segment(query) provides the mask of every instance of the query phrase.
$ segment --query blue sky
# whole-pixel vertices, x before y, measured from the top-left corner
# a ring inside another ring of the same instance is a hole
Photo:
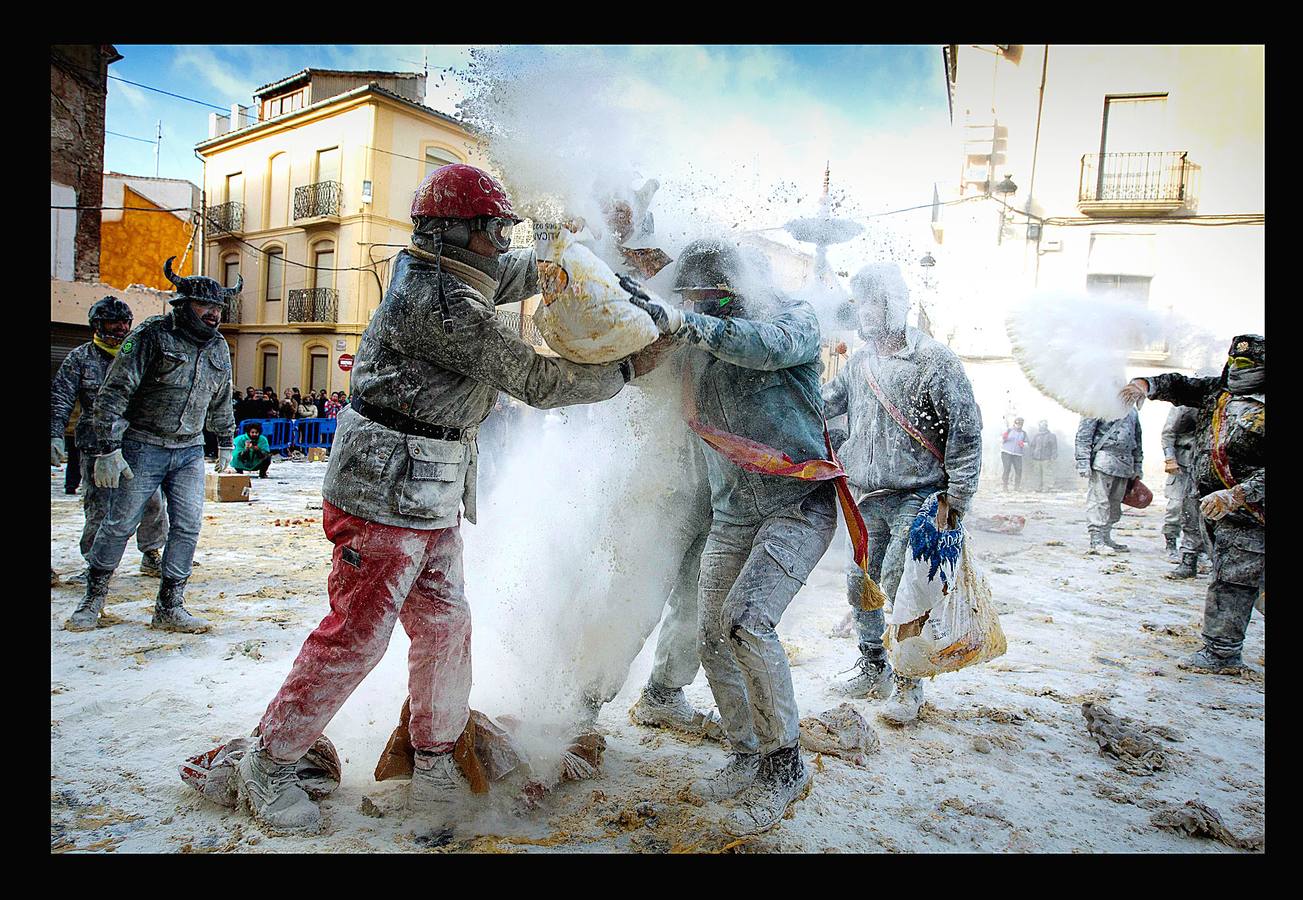
[[[850,132],[898,135],[947,123],[946,102],[939,46],[799,46],[745,46],[605,48],[607,53],[665,65],[663,82],[686,103],[713,105],[763,120],[772,119],[778,94],[812,121],[833,121],[852,144],[859,139]],[[307,67],[420,71],[423,54],[428,54],[431,76],[427,100],[432,106],[451,112],[462,92],[455,72],[469,64],[469,48],[428,45],[379,46],[207,45],[116,45],[124,58],[111,66],[109,74],[227,108],[233,102],[250,103],[253,89]],[[207,137],[209,108],[109,79],[106,124],[106,134],[105,167],[114,171],[150,175],[155,171],[153,139],[157,122],[162,120],[163,142],[158,174],[199,182],[201,167],[193,152],[195,143]]]

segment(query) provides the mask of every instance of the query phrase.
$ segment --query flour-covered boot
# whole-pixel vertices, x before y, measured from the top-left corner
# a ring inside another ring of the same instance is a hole
[[[101,612],[106,602],[109,583],[114,570],[92,568],[87,569],[86,592],[80,604],[64,625],[67,630],[77,632],[92,630],[98,626]]]
[[[1129,552],[1129,546],[1115,541],[1111,538],[1111,527],[1102,529],[1101,535],[1103,543],[1117,552],[1122,553]]]
[[[184,592],[188,579],[176,579],[163,577],[156,603],[155,611],[150,627],[158,630],[189,633],[202,633],[210,630],[210,623],[189,613],[183,606]]]
[[[1197,573],[1197,553],[1191,552],[1182,553],[1181,563],[1172,571],[1165,576],[1167,579],[1187,579],[1195,577]]]
[[[722,821],[724,830],[735,837],[765,832],[779,823],[792,803],[807,796],[811,788],[813,777],[809,767],[805,766],[798,747],[778,749],[764,757],[754,780],[738,797],[735,810]]]
[[[272,832],[316,834],[322,829],[322,818],[320,810],[301,786],[296,773],[297,765],[278,763],[261,748],[244,753],[237,766],[238,778],[237,789],[239,797],[247,806],[255,821]]]
[[[157,549],[142,552],[139,573],[140,575],[162,578],[162,552]]]
[[[1223,655],[1210,645],[1206,643],[1202,649],[1178,663],[1180,668],[1202,674],[1240,674],[1244,669],[1241,653],[1237,651],[1230,655]]]
[[[1114,550],[1108,545],[1104,541],[1102,533],[1099,529],[1091,528],[1089,533],[1090,539],[1090,543],[1088,555],[1097,555],[1110,556],[1114,555]]]
[[[437,753],[417,750],[415,754],[413,774],[410,784],[407,804],[409,811],[421,817],[423,826],[428,825],[440,828],[453,824],[456,804],[467,795],[468,784],[458,770],[451,751]]]
[[[843,693],[851,698],[881,700],[890,696],[893,671],[881,647],[869,649],[868,645],[860,645],[861,657],[856,661],[857,674],[844,684]]]
[[[665,728],[687,734],[722,741],[724,734],[718,714],[712,710],[704,713],[694,708],[681,688],[671,689],[648,683],[629,713],[631,721],[635,724],[653,727]]]
[[[899,726],[907,725],[916,721],[924,699],[921,680],[894,674],[893,679],[894,690],[889,700],[879,713],[879,717],[891,724]]]
[[[1177,536],[1172,535],[1165,535],[1166,550],[1169,562],[1176,564],[1181,562],[1181,555],[1178,548]]]
[[[729,760],[722,769],[707,777],[693,782],[690,789],[697,797],[707,800],[721,800],[736,796],[748,787],[754,780],[760,767],[761,757],[759,753],[743,754],[731,753]]]

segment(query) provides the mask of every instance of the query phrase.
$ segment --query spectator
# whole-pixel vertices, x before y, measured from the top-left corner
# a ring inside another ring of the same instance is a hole
[[[1020,490],[1024,450],[1027,443],[1027,435],[1023,428],[1024,418],[1016,417],[1012,427],[1006,429],[1002,435],[1002,463],[1003,467],[1002,476],[1003,487],[1006,493],[1009,489],[1009,478],[1011,470],[1014,472],[1015,490]]]
[[[1040,492],[1053,488],[1055,481],[1053,463],[1058,457],[1057,437],[1049,430],[1047,421],[1043,420],[1038,425],[1039,431],[1030,440],[1027,455],[1030,468],[1029,477],[1029,486],[1033,491]]]
[[[325,417],[332,418],[336,418],[339,412],[343,408],[342,397],[342,392],[335,392],[325,401],[323,412]]]
[[[266,478],[271,461],[271,451],[267,439],[262,436],[261,427],[257,422],[249,422],[244,428],[244,433],[235,438],[232,459],[232,468],[238,472],[249,472],[257,470],[260,478]]]

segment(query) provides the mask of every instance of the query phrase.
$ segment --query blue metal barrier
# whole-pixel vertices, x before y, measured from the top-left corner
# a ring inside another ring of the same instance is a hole
[[[237,433],[244,433],[245,426],[250,423],[257,423],[261,428],[262,436],[266,438],[270,449],[287,457],[291,448],[303,449],[316,447],[329,448],[332,444],[336,426],[336,419],[332,418],[290,419],[276,418],[274,419],[249,419],[240,421],[237,425]]]

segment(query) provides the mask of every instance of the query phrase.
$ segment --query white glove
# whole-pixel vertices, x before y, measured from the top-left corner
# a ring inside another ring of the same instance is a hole
[[[227,470],[230,464],[233,448],[227,447],[219,447],[215,469],[216,473],[221,473]]]
[[[1149,388],[1148,380],[1138,378],[1132,380],[1120,390],[1119,396],[1126,405],[1139,407],[1147,399]]]
[[[102,488],[118,488],[120,476],[131,479],[135,476],[124,458],[120,449],[96,458],[93,479],[96,486]]]
[[[1211,521],[1219,520],[1244,504],[1232,489],[1225,489],[1208,494],[1200,500],[1200,514]]]
[[[649,315],[662,335],[672,335],[678,332],[683,326],[685,319],[682,311],[647,291],[636,280],[620,275],[621,286],[630,294],[629,301]]]
[[[67,461],[67,456],[65,448],[65,441],[63,437],[51,437],[51,466],[56,466],[62,464]]]

